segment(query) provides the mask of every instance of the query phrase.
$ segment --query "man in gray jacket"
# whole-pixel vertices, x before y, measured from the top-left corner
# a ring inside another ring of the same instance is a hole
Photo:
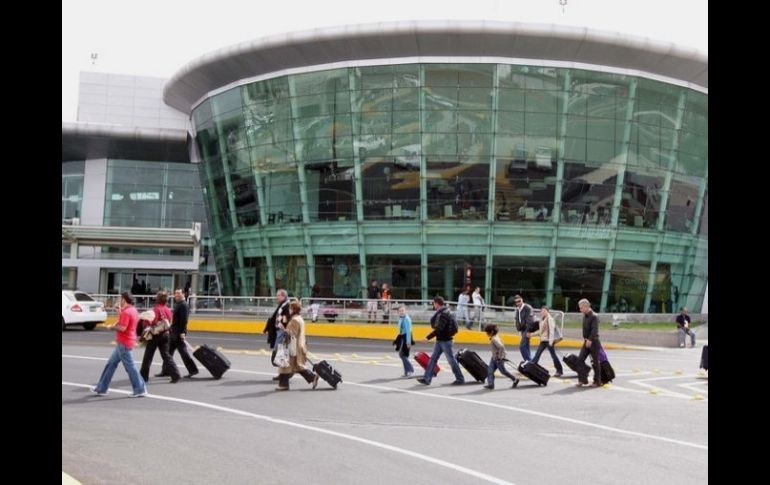
[[[599,318],[593,311],[587,299],[581,299],[578,303],[580,312],[584,314],[583,325],[583,333],[584,343],[578,356],[579,361],[584,363],[590,352],[594,374],[594,380],[592,385],[598,387],[602,386],[599,353],[601,346],[599,339]],[[588,385],[587,375],[578,375],[579,381],[577,386]]]

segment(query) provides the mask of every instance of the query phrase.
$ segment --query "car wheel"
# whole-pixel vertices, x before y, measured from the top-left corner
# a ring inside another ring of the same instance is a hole
[[[94,330],[96,326],[96,323],[84,323],[83,326],[85,330]]]
[[[62,317],[62,331],[65,331],[66,329],[66,325],[63,315]]]

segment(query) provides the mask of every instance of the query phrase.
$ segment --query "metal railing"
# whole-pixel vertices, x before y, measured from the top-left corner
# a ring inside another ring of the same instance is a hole
[[[307,322],[380,325],[384,324],[395,325],[398,321],[398,306],[403,305],[414,324],[429,324],[431,318],[435,312],[432,300],[419,300],[405,299],[377,300],[345,298],[312,298],[304,297],[299,299],[302,304],[302,314]],[[239,297],[191,295],[188,302],[191,309],[191,315],[219,317],[248,320],[265,320],[271,316],[277,305],[276,297]],[[474,305],[468,304],[467,309],[472,323],[471,327],[480,330],[487,324],[496,324],[508,333],[516,333],[515,324],[515,307],[492,305],[484,305],[479,313]],[[104,303],[108,313],[115,315],[114,306],[120,295],[92,294],[93,298]],[[155,295],[134,295],[137,309],[142,310],[151,308],[155,303]],[[458,326],[462,329],[465,322],[457,308],[458,302],[448,301],[447,304],[457,319]],[[563,334],[565,312],[557,310],[549,310]],[[535,320],[540,320],[540,313],[537,308],[533,308]],[[171,294],[169,304],[173,305]]]

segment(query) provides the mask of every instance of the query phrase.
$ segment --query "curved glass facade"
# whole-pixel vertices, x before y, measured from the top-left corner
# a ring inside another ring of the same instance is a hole
[[[499,64],[406,64],[345,68],[284,76],[246,84],[206,99],[192,114],[217,264],[226,294],[265,295],[282,286],[298,296],[309,296],[311,286],[318,284],[323,296],[360,297],[371,279],[391,284],[395,298],[426,298],[438,293],[453,299],[465,282],[482,287],[489,303],[500,304],[519,292],[530,302],[575,311],[578,299],[585,297],[603,311],[660,312],[684,305],[699,309],[707,281],[707,212],[708,96],[698,91],[641,78],[582,70]]]

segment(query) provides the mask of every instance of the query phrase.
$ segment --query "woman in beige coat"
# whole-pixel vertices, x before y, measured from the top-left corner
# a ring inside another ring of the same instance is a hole
[[[541,318],[539,328],[537,332],[532,332],[528,333],[529,337],[540,335],[540,343],[532,362],[537,363],[544,350],[548,349],[552,357],[556,371],[554,377],[561,377],[563,374],[563,369],[561,364],[555,351],[556,324],[554,319],[550,314],[547,307],[543,306],[541,309]]]
[[[300,314],[301,310],[301,304],[297,301],[293,301],[289,306],[290,319],[285,331],[286,332],[283,345],[285,345],[289,353],[289,359],[288,366],[280,367],[279,372],[279,383],[275,390],[289,390],[289,380],[294,373],[299,373],[310,384],[317,385],[318,375],[305,367],[307,351],[305,332],[305,323]]]

